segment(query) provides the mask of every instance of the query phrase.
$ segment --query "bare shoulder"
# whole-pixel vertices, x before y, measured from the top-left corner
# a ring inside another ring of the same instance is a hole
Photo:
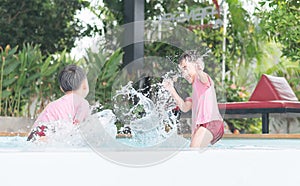
[[[89,108],[90,106],[89,102],[85,99],[83,101],[83,105],[85,108]]]
[[[202,71],[203,72],[199,73],[199,78],[201,83],[206,84],[210,84],[209,77],[210,76],[206,73]]]

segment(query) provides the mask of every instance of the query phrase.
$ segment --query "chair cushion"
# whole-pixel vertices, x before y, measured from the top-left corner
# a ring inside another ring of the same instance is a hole
[[[234,109],[249,109],[268,108],[300,108],[300,102],[294,101],[250,101],[246,102],[235,102],[219,103],[218,105],[220,110],[222,110],[229,109],[227,110]]]
[[[277,77],[263,74],[257,85],[250,98],[249,101],[262,101],[281,100],[294,101],[298,101],[298,99],[294,93],[292,89],[285,78],[283,77]]]

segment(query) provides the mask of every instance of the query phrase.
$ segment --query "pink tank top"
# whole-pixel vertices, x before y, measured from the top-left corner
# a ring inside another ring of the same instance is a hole
[[[64,121],[70,123],[76,124],[82,122],[87,116],[90,113],[89,104],[85,99],[78,95],[71,93],[72,94],[67,94],[56,100],[48,104],[41,114],[38,117],[33,126],[34,127],[38,126],[41,123],[55,121]]]
[[[185,101],[191,101],[192,103],[192,130],[194,131],[195,128],[197,124],[201,124],[208,123],[215,120],[219,120],[223,121],[223,119],[220,114],[218,107],[214,84],[213,80],[208,76],[209,82],[210,83],[205,84],[201,82],[198,78],[195,78],[195,80],[192,85],[193,89],[192,98],[188,97]]]

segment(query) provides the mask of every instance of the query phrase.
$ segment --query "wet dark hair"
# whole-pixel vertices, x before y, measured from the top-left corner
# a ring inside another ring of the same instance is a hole
[[[204,69],[205,65],[203,61],[203,56],[205,55],[200,55],[198,51],[194,50],[189,50],[185,52],[180,56],[180,58],[178,60],[178,64],[180,64],[184,61],[183,60],[190,62],[192,62],[196,64],[197,69],[201,69],[202,67],[202,71]]]
[[[184,60],[189,61],[193,60],[192,59],[191,55],[187,52],[184,53],[180,56],[178,60],[178,64],[182,63],[183,61]]]
[[[68,65],[63,68],[60,72],[58,76],[58,79],[60,86],[64,92],[76,90],[79,88],[83,80],[86,79],[86,75],[82,68],[79,67],[73,64],[72,65]]]
[[[178,61],[178,65],[179,64],[183,62],[183,60],[188,60],[189,57],[190,59],[190,55],[189,55],[185,53],[184,53],[179,57]]]

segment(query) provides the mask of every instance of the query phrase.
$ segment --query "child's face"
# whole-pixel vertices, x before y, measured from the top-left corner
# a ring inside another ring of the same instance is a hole
[[[180,62],[179,67],[181,69],[182,75],[191,85],[194,81],[195,75],[196,75],[196,71],[195,64],[191,62],[189,62],[184,59]]]
[[[85,79],[84,79],[81,85],[81,89],[82,95],[84,98],[88,95],[89,91],[89,86],[87,78]]]

